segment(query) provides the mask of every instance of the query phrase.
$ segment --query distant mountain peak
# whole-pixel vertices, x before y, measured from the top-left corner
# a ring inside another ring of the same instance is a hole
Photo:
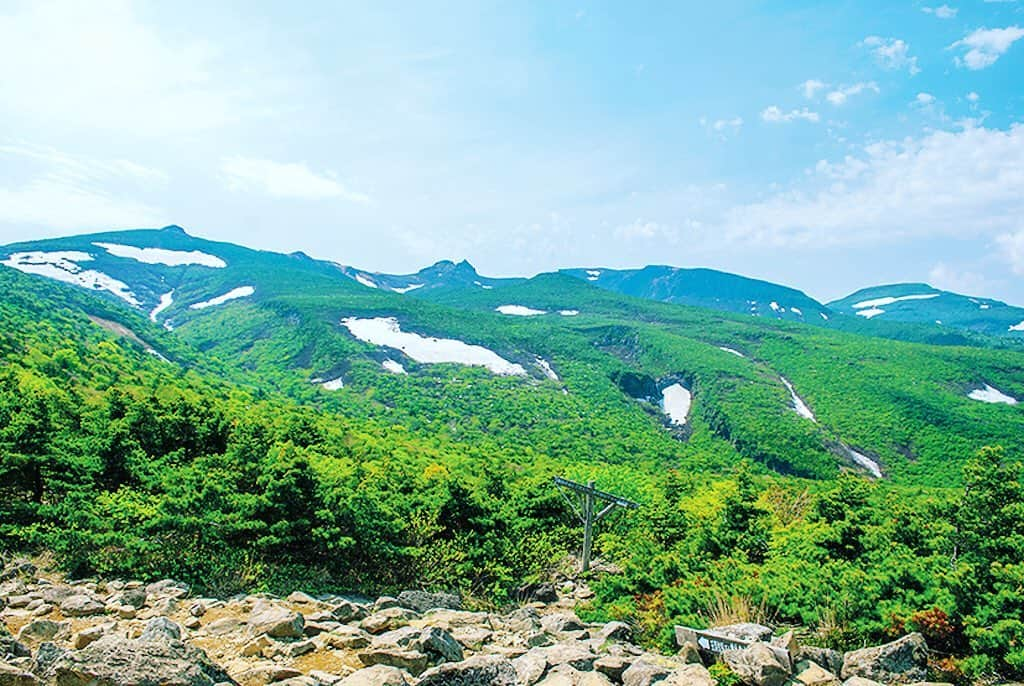
[[[176,233],[187,236],[189,235],[184,228],[179,225],[174,224],[168,225],[159,230],[171,233]]]

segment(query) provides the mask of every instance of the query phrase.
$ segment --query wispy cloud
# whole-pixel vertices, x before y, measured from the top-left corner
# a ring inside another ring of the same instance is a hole
[[[951,45],[950,49],[960,48],[965,50],[964,54],[955,58],[956,65],[972,70],[980,70],[992,65],[1018,40],[1024,37],[1024,29],[1017,26],[1010,26],[1002,29],[978,29]]]
[[[937,7],[931,7],[927,6],[921,8],[923,13],[931,14],[940,19],[951,19],[957,16],[958,10],[945,4]]]
[[[890,70],[907,70],[912,76],[920,72],[916,57],[910,54],[910,46],[904,40],[877,36],[869,36],[859,43],[871,51],[877,63],[884,68]]]
[[[700,125],[708,132],[724,140],[739,132],[742,127],[744,122],[740,116],[711,120],[706,117],[701,117],[699,121]]]
[[[319,173],[313,171],[304,163],[283,163],[265,159],[236,156],[222,159],[221,168],[222,177],[229,188],[238,191],[252,191],[259,192],[278,198],[294,198],[309,199],[340,198],[354,203],[367,204],[371,202],[369,196],[351,189],[339,181],[333,172]]]
[[[144,201],[135,198],[167,183],[168,177],[163,171],[123,159],[105,159],[76,155],[47,147],[18,142],[0,145],[0,167],[7,172],[0,180],[0,223],[25,224],[63,230],[150,226],[166,223],[167,217],[164,211]]]
[[[799,86],[805,98],[810,99],[814,99],[817,93],[827,88],[828,84],[816,79],[808,79]]]
[[[929,105],[934,103],[936,99],[934,95],[926,92],[919,92],[915,98],[915,102],[920,105]]]
[[[826,100],[833,105],[838,106],[845,104],[850,97],[860,94],[866,91],[871,91],[877,94],[880,90],[877,84],[873,82],[861,82],[848,86],[841,87],[831,91],[826,96]]]
[[[781,245],[876,244],[908,237],[976,237],[998,241],[1007,260],[1024,273],[1024,230],[1019,217],[1024,216],[1024,196],[1020,192],[1024,179],[1024,124],[1005,130],[968,127],[958,131],[936,131],[921,138],[870,144],[859,153],[836,162],[822,161],[792,190],[777,193],[766,200],[732,208],[726,215],[727,235],[738,241]]]
[[[794,121],[801,120],[816,123],[820,121],[820,117],[818,113],[807,109],[808,108],[794,109],[786,112],[777,106],[773,105],[764,109],[761,113],[761,117],[763,121],[771,123],[789,123]]]

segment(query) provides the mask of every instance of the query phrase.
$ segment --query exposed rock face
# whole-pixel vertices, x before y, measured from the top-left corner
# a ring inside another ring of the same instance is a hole
[[[473,657],[458,663],[447,663],[427,671],[418,682],[418,686],[517,686],[517,674],[509,659],[494,655],[482,655]]]
[[[739,623],[713,627],[709,630],[744,641],[753,642],[766,642],[771,640],[773,633],[773,628],[764,625],[753,623]]]
[[[248,619],[249,627],[255,635],[264,634],[277,638],[297,638],[303,636],[304,618],[300,613],[264,603],[255,606]]]
[[[410,590],[401,592],[397,599],[399,606],[413,610],[421,614],[433,609],[449,609],[458,610],[462,609],[461,599],[457,595],[446,593],[432,593],[415,590]]]
[[[887,644],[846,653],[842,669],[842,678],[861,677],[885,683],[910,683],[924,681],[927,677],[928,646],[920,633],[912,633],[896,641]]]

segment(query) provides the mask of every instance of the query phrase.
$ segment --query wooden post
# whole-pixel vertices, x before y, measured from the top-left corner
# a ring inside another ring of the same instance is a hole
[[[594,481],[590,481],[585,485],[558,477],[554,477],[553,481],[561,491],[566,501],[576,513],[584,527],[584,537],[582,559],[582,573],[589,571],[591,562],[594,531],[594,524],[617,507],[628,509],[635,509],[640,506],[633,502],[612,494],[598,490]],[[579,494],[580,500],[579,507],[568,495],[568,490]],[[596,504],[598,500],[608,503],[600,512],[596,512]]]

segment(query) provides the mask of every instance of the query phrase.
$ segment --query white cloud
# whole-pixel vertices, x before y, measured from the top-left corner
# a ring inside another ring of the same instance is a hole
[[[243,74],[235,73],[220,81],[221,52],[214,44],[194,39],[168,40],[139,19],[130,0],[33,0],[0,12],[0,81],[3,85],[4,113],[37,125],[44,123],[66,129],[94,129],[126,135],[158,136],[209,129],[237,121],[246,112],[256,109],[244,95]]]
[[[796,109],[784,113],[778,106],[773,105],[768,107],[761,112],[761,117],[765,122],[774,123],[788,123],[797,120],[803,120],[817,123],[820,119],[819,114],[806,108]]]
[[[814,99],[818,92],[828,87],[829,85],[819,80],[810,79],[801,84],[800,87],[806,99]]]
[[[942,19],[950,19],[955,17],[958,13],[958,9],[949,6],[945,4],[937,7],[922,7],[922,11],[929,14],[932,14],[936,17]]]
[[[976,92],[972,91],[966,95],[967,100],[973,103],[977,103],[980,99],[980,95]]]
[[[1017,26],[1011,26],[1001,29],[978,29],[952,44],[949,49],[962,48],[966,50],[962,57],[955,58],[956,65],[973,70],[980,70],[992,65],[1018,40],[1024,37],[1024,29]]]
[[[255,191],[279,198],[303,198],[307,199],[330,198],[339,198],[355,203],[366,204],[371,201],[367,195],[351,190],[335,178],[334,173],[320,174],[313,171],[304,163],[282,163],[264,159],[236,156],[223,159],[221,163],[221,170],[224,181],[230,189],[242,191]]]
[[[943,262],[938,262],[930,269],[927,282],[940,289],[952,291],[963,294],[972,295],[991,291],[993,287],[993,282],[983,274],[949,265]]]
[[[932,94],[925,92],[919,92],[916,96],[915,101],[917,104],[924,105],[929,105],[935,102],[936,98]]]
[[[737,241],[779,245],[818,245],[875,244],[908,238],[951,236],[961,238],[999,239],[1007,258],[1024,270],[1024,193],[1024,125],[1015,125],[1007,130],[968,127],[958,131],[936,131],[918,139],[884,142],[865,146],[861,153],[835,162],[822,161],[792,190],[780,192],[762,201],[735,207],[725,213],[726,234]]]
[[[741,117],[737,116],[736,117],[719,119],[713,121],[703,117],[699,120],[702,127],[709,132],[714,134],[724,140],[740,131],[744,122]]]
[[[859,44],[870,49],[879,65],[886,69],[893,70],[901,70],[906,69],[912,76],[921,71],[917,64],[917,58],[910,55],[910,45],[901,39],[885,38],[878,36],[868,36]]]
[[[996,237],[996,245],[1000,248],[1001,252],[1000,257],[1006,261],[1011,267],[1015,274],[1024,276],[1024,228],[1013,232],[1004,233]]]
[[[845,104],[849,97],[860,94],[865,91],[874,91],[877,95],[880,91],[876,83],[872,82],[861,82],[848,86],[838,88],[830,92],[826,95],[826,99],[833,105],[838,106]]]
[[[163,210],[131,197],[163,186],[169,180],[164,172],[127,160],[106,160],[73,155],[50,148],[22,143],[0,144],[0,168],[5,172],[0,179],[0,223],[25,224],[62,230],[99,229],[123,227],[158,226],[168,222]]]

